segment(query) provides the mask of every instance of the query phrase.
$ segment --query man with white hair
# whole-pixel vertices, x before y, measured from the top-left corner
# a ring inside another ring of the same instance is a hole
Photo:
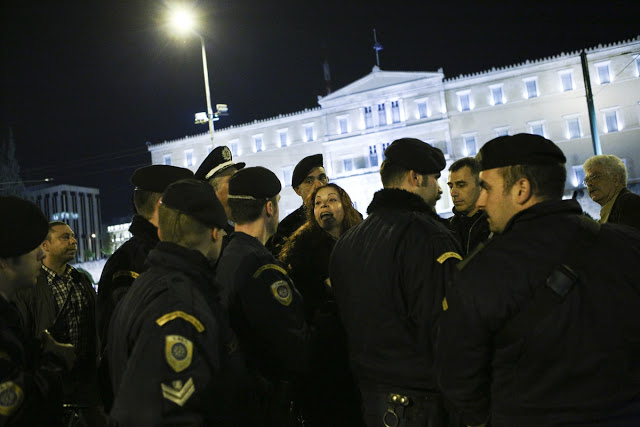
[[[583,166],[585,174],[584,182],[586,186],[590,197],[597,203],[602,206],[599,223],[612,223],[628,225],[640,230],[640,196],[631,192],[627,187],[627,170],[621,159],[613,155],[597,155],[588,159]]]

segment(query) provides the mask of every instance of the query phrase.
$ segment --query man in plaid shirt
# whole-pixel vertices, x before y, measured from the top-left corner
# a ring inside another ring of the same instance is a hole
[[[98,405],[97,378],[97,344],[95,320],[95,292],[89,279],[85,274],[79,272],[67,263],[75,258],[77,250],[77,241],[71,228],[65,222],[56,221],[49,223],[49,231],[46,239],[41,246],[45,253],[41,271],[36,287],[22,290],[17,297],[17,305],[22,314],[27,333],[37,338],[44,330],[48,330],[57,341],[72,344],[76,352],[77,362],[70,374],[64,379],[64,402],[83,408],[85,418],[93,418],[87,413],[88,408],[94,408]]]

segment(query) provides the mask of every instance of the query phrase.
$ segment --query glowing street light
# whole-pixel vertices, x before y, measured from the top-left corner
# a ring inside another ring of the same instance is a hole
[[[196,20],[192,10],[184,7],[175,7],[170,12],[170,22],[171,26],[176,33],[183,35],[190,33],[199,37],[201,44],[205,89],[207,104],[206,121],[208,121],[211,141],[213,147],[214,128],[213,121],[218,119],[219,115],[225,114],[228,107],[224,104],[218,104],[216,113],[213,112],[212,107],[210,92],[205,44],[204,38],[195,30],[196,24]],[[205,122],[202,116],[203,112],[196,114],[196,123],[201,123]]]

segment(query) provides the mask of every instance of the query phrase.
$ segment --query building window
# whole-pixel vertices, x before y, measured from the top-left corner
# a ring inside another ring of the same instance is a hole
[[[585,175],[583,167],[583,165],[578,165],[572,167],[574,174],[572,181],[573,186],[576,187],[583,183]]]
[[[509,129],[508,125],[503,127],[496,128],[494,129],[495,133],[496,138],[497,137],[504,136],[508,136],[509,134]]]
[[[369,165],[370,167],[374,167],[378,166],[378,162],[377,147],[376,145],[371,145],[373,146],[369,146]]]
[[[340,134],[344,134],[348,133],[348,119],[345,115],[344,117],[340,117],[338,118],[339,132]]]
[[[193,151],[191,148],[190,150],[186,150],[184,151],[185,157],[185,166],[188,167],[193,166],[194,162],[193,155]]]
[[[384,153],[386,149],[387,149],[390,144],[391,143],[384,143],[381,145],[382,149],[382,160],[385,160],[385,155]]]
[[[238,146],[238,141],[237,139],[229,142],[229,147],[232,153],[232,156],[235,157],[239,155]]]
[[[459,92],[457,93],[458,99],[458,107],[459,111],[467,111],[471,109],[470,100],[470,93],[469,91],[465,91],[463,92]]]
[[[373,128],[372,106],[366,106],[368,107],[364,107],[364,114],[365,128],[368,129]]]
[[[293,166],[285,166],[282,168],[283,180],[283,186],[290,186],[292,182],[292,174]]]
[[[305,138],[305,142],[313,141],[314,140],[313,129],[313,125],[311,124],[309,124],[304,126]]]
[[[582,136],[580,126],[579,117],[568,117],[570,118],[566,118],[567,132],[568,139],[580,138]]]
[[[640,56],[639,54],[636,58],[635,62],[636,64],[636,76],[639,77],[640,77]]]
[[[619,123],[617,110],[610,110],[604,112],[605,126],[605,131],[608,133],[615,132],[619,130]]]
[[[378,116],[379,126],[383,126],[387,124],[386,112],[384,103],[377,105],[378,112]]]
[[[465,157],[468,156],[474,156],[477,154],[477,150],[476,137],[475,135],[463,135],[463,153]]]
[[[426,118],[430,116],[428,108],[428,101],[426,100],[417,103],[418,111],[419,118]]]
[[[539,96],[538,92],[537,81],[537,77],[533,78],[532,78],[524,80],[525,86],[525,90],[526,98],[529,99],[534,98]]]
[[[595,65],[597,72],[599,84],[603,84],[610,83],[611,79],[610,76],[609,63],[607,62],[608,63],[603,63],[597,64]]]
[[[529,125],[530,129],[530,133],[533,134],[545,137],[544,126],[544,121],[538,121],[536,122],[530,122]]]
[[[166,165],[171,165],[172,163],[172,155],[170,154],[167,154],[163,155],[163,164]]]
[[[254,135],[253,138],[254,144],[254,148],[255,148],[254,152],[260,152],[264,150],[263,141],[263,135]]]
[[[563,92],[570,91],[574,90],[573,77],[573,72],[569,70],[570,71],[565,71],[560,73],[560,78]]]
[[[288,130],[286,129],[280,129],[282,130],[278,130],[279,141],[280,147],[286,147],[288,144]]]
[[[393,101],[391,102],[392,116],[392,123],[399,123],[400,121],[400,116],[399,101]]]
[[[353,166],[354,166],[353,162],[353,158],[345,158],[347,159],[343,159],[343,168],[344,172],[349,172],[353,170]]]
[[[492,99],[492,105],[499,105],[504,104],[504,100],[503,87],[502,85],[495,85],[490,87]]]

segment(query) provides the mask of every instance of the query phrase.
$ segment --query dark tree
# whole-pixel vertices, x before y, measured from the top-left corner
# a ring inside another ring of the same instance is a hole
[[[8,127],[8,133],[3,133],[0,143],[0,195],[13,195],[25,198],[25,188],[20,176],[20,168],[15,155],[15,145],[12,128]]]

